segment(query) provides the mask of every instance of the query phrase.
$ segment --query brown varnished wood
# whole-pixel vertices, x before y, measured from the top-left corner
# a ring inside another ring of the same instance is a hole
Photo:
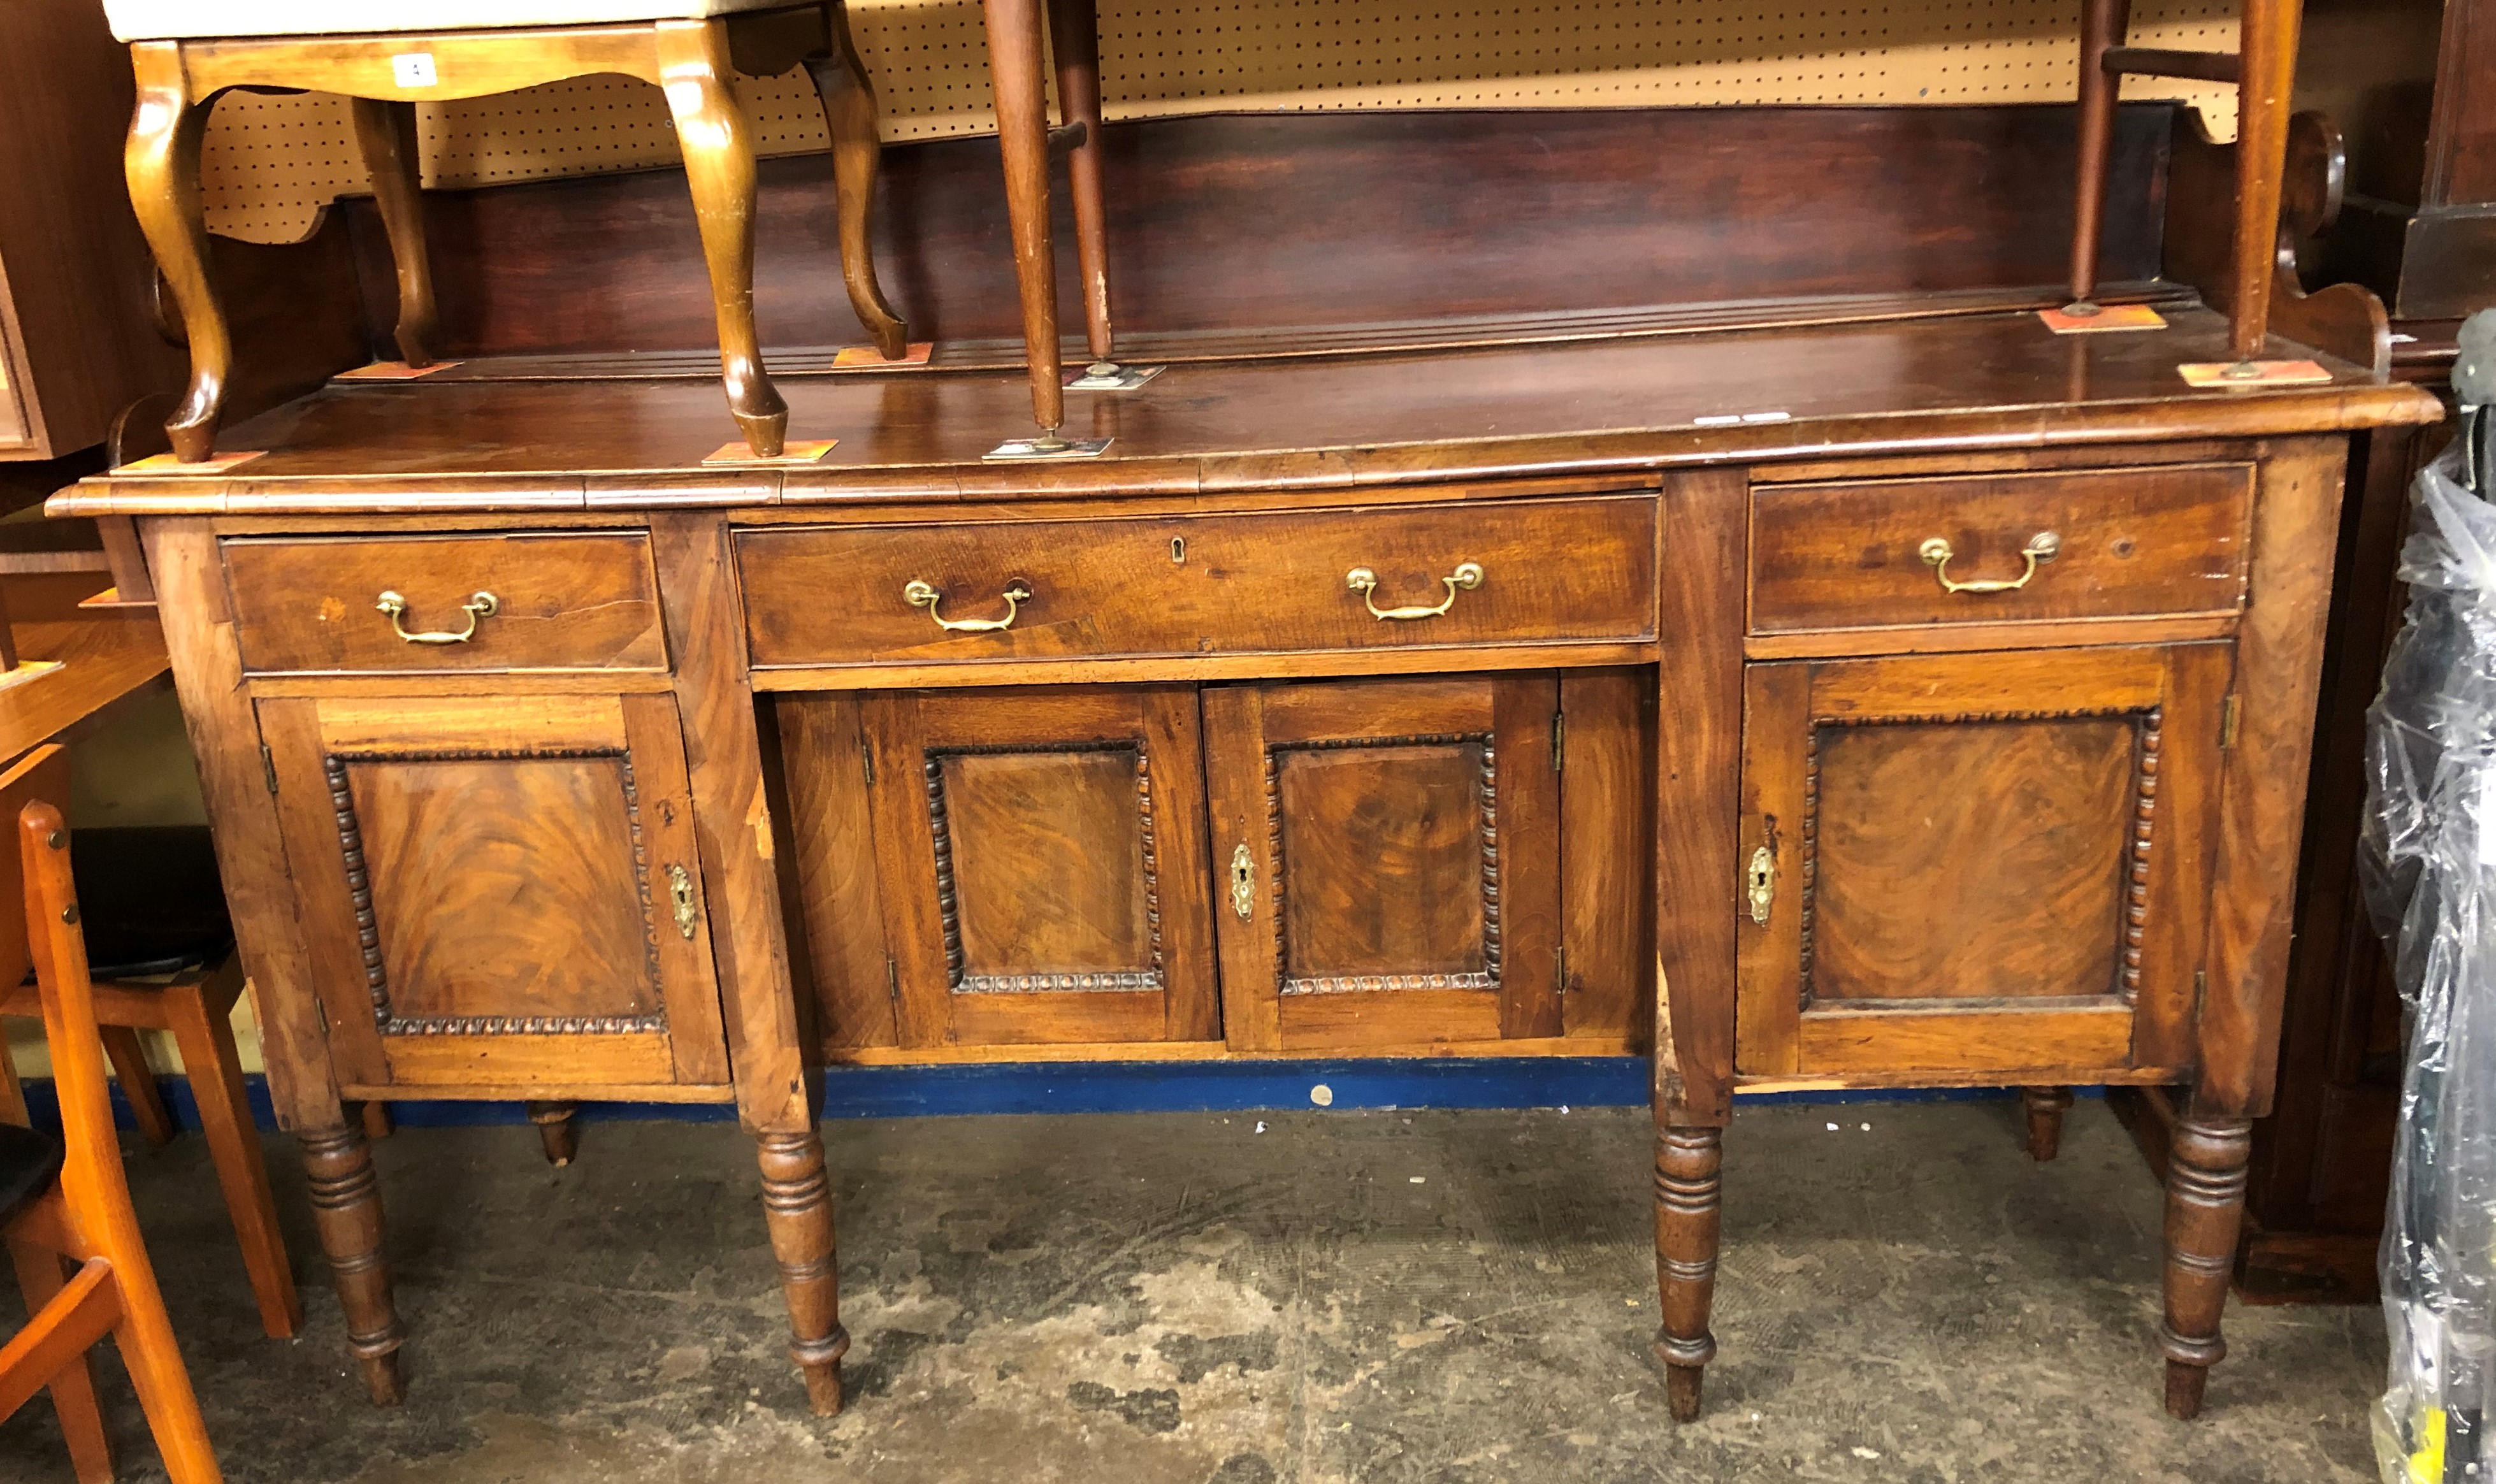
[[[1086,347],[1095,362],[1111,360],[1115,349],[1109,296],[1108,231],[1102,173],[1105,145],[1102,110],[1097,7],[1093,0],[1048,0],[1047,22],[1061,117],[1082,134],[1067,154],[1070,201],[1074,217],[1077,266],[1085,314]]]
[[[446,670],[664,669],[668,665],[648,537],[643,533],[397,538],[228,541],[222,554],[247,672],[434,672]],[[459,643],[421,644],[401,639],[390,615],[376,610],[378,596],[387,590],[400,593],[407,603],[398,624],[410,633],[459,633],[468,623],[462,608],[478,591],[493,593],[498,608],[477,620],[474,637]]]
[[[1657,690],[1651,669],[1564,671],[1559,679],[1564,725],[1560,739],[1564,1028],[1567,1035],[1646,1043],[1652,1035],[1656,1006],[1652,781],[1655,777]]]
[[[1017,294],[1021,308],[1021,328],[1034,418],[1046,435],[1054,435],[1065,420],[1057,314],[1056,268],[1052,241],[1048,181],[1047,105],[1043,78],[1045,41],[1042,0],[983,0]]]
[[[415,104],[355,97],[349,103],[358,146],[370,176],[375,201],[390,244],[398,296],[398,315],[392,334],[402,362],[416,368],[433,364],[431,349],[437,319],[421,206]]]
[[[1696,1421],[1701,1408],[1704,1368],[1716,1355],[1716,1345],[1709,1327],[1721,1228],[1722,1128],[1715,1126],[1662,1126],[1657,1137],[1655,1244],[1662,1316],[1655,1351],[1667,1367],[1669,1409],[1676,1422]]]
[[[2080,22],[2078,80],[2078,154],[2070,287],[2074,305],[2093,305],[2099,283],[2099,257],[2106,227],[2108,170],[2121,78],[2105,65],[2108,52],[2122,46],[2127,36],[2131,0],[2083,0]]]
[[[1235,1049],[1253,1049],[1270,1034],[1275,1045],[1403,1043],[1555,1035],[1560,1029],[1558,790],[1549,750],[1558,691],[1551,676],[1266,685],[1247,706],[1213,692],[1207,699],[1216,917],[1229,1005],[1225,1033]],[[1232,881],[1242,862],[1248,875],[1246,895],[1234,901]]]
[[[2058,1157],[2064,1118],[2075,1099],[2072,1089],[2066,1086],[2021,1088],[2021,1094],[2026,1128],[2026,1145],[2031,1158],[2039,1162],[2050,1162]]]
[[[846,3],[827,0],[823,43],[805,61],[824,107],[830,139],[842,274],[851,308],[886,359],[899,358],[907,352],[908,328],[887,300],[877,277],[871,240],[874,201],[882,160],[875,96],[850,31]]]
[[[737,541],[747,595],[749,638],[758,665],[1205,654],[1244,648],[1360,649],[1376,646],[1644,638],[1653,633],[1653,501],[1627,498],[1506,506],[976,526],[952,525],[742,533]],[[1484,571],[1478,587],[1458,591],[1444,617],[1382,622],[1346,580],[1356,568],[1374,573],[1376,607],[1433,606],[1450,596],[1443,580],[1470,561]],[[935,620],[1002,620],[1006,590],[1026,592],[1004,633],[946,633]],[[922,580],[942,596],[934,611],[904,600],[907,583]]]
[[[404,1402],[404,1384],[397,1358],[406,1334],[395,1311],[378,1184],[361,1128],[352,1123],[298,1131],[316,1229],[345,1314],[349,1352],[355,1357],[373,1405],[391,1407]]]
[[[790,833],[799,871],[796,894],[817,999],[817,1035],[828,1058],[858,1047],[897,1045],[896,995],[885,934],[867,773],[868,747],[858,696],[838,694],[780,696],[775,703],[791,807]]]
[[[840,1362],[849,1345],[849,1335],[839,1322],[837,1258],[833,1219],[820,1135],[813,1128],[764,1132],[757,1138],[765,1221],[791,1316],[791,1358],[801,1369],[811,1410],[818,1416],[835,1416],[843,1404]]]
[[[199,176],[201,143],[215,92],[193,84],[177,42],[136,43],[131,49],[139,95],[123,162],[132,202],[160,272],[179,306],[191,369],[183,397],[165,426],[175,454],[186,462],[205,459],[212,450],[232,363],[231,333],[208,278],[205,227]]]
[[[1184,688],[870,696],[858,704],[872,757],[876,868],[898,1025],[904,1044],[1208,1039],[1218,1035],[1196,696]],[[800,850],[838,848],[809,836]],[[847,761],[834,755],[811,765],[827,769]]]
[[[2241,463],[2171,468],[1766,487],[1753,494],[1751,630],[1759,634],[1871,626],[2001,625],[2066,619],[2235,613],[2244,598],[2253,471]],[[2057,552],[2016,592],[1950,594],[1919,548],[1938,537],[1952,549],[1947,575],[1958,582],[2019,580],[2026,568],[2022,553],[2041,533],[2058,538]]]
[[[2221,1321],[2243,1212],[2251,1129],[2244,1119],[2187,1117],[2175,1126],[2168,1175],[2165,1228],[2165,1313],[2160,1341],[2167,1360],[2165,1405],[2168,1414],[2189,1421],[2200,1411],[2210,1367],[2226,1356]]]

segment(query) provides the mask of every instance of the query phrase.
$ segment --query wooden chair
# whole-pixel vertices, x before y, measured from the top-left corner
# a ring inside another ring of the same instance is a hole
[[[2247,376],[2262,355],[2270,324],[2282,194],[2302,0],[2242,0],[2239,49],[2235,54],[2137,47],[2127,45],[2132,0],[2083,0],[2079,66],[2080,143],[2068,315],[2095,316],[2099,259],[2115,114],[2123,76],[2184,77],[2235,84],[2239,95],[2239,135],[2236,154],[2235,227],[2229,286],[2230,350]]]
[[[231,1017],[244,983],[214,876],[212,850],[198,831],[92,831],[93,839],[138,836],[99,859],[81,836],[73,850],[85,910],[83,941],[109,966],[92,970],[95,1007],[104,1043],[143,1138],[162,1148],[176,1132],[135,1033],[147,1028],[171,1033],[181,1057],[265,1331],[272,1338],[291,1338],[299,1326],[301,1313],[233,1035]],[[0,1014],[41,1014],[38,987],[22,984],[0,994]]]
[[[47,798],[66,797],[66,760],[61,749],[47,746],[0,777],[0,808],[18,822],[18,847],[0,873],[21,875],[26,913],[0,948],[21,965],[31,946],[61,1106],[64,1137],[57,1143],[28,1128],[15,1077],[0,1059],[0,1226],[26,1295],[30,1320],[0,1351],[0,1417],[11,1415],[39,1390],[50,1386],[79,1484],[109,1484],[114,1475],[86,1352],[108,1335],[116,1340],[172,1484],[215,1484],[222,1476],[138,1228],[110,1111],[92,987],[89,983],[61,816]]]
[[[228,328],[207,276],[199,162],[207,114],[224,91],[310,89],[346,94],[398,273],[397,349],[411,368],[434,363],[435,306],[421,227],[415,103],[487,95],[591,74],[625,74],[661,87],[675,122],[709,272],[730,411],[758,457],[781,455],[787,410],[762,364],[753,318],[753,230],[757,170],[751,130],[733,92],[732,74],[776,75],[803,62],[821,94],[832,141],[843,276],[854,308],[888,360],[904,355],[907,329],[884,299],[873,271],[867,231],[880,151],[874,100],[839,0],[376,0],[344,9],[308,0],[105,0],[114,35],[131,45],[139,93],[124,162],[136,213],[181,312],[192,358],[188,388],[165,429],[180,461],[210,458],[232,357]],[[344,21],[364,27],[357,35],[320,34]]]

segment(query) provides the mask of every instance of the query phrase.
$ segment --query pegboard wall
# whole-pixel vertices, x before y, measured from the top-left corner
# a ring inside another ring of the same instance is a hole
[[[2077,0],[1870,0],[1855,4],[1701,0],[1099,0],[1105,114],[1111,119],[1220,111],[1387,108],[2064,102],[2075,96]],[[424,183],[451,188],[672,164],[679,156],[660,93],[631,78],[596,77],[420,108]],[[368,189],[343,101],[318,94],[274,97],[234,94],[217,105],[202,168],[210,230],[262,242],[299,238],[328,200]],[[888,142],[994,132],[986,51],[978,0],[850,0],[851,24],[879,96]],[[738,88],[764,154],[805,153],[828,147],[819,103],[802,69],[775,78],[739,78]],[[2137,45],[2232,51],[2236,40],[2235,0],[2138,0],[2131,37]],[[2199,107],[2218,138],[2233,137],[2234,92],[2227,86],[2171,79],[2126,78],[2126,98],[2184,98]]]

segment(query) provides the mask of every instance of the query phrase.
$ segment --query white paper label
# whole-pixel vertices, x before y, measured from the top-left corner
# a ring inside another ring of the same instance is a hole
[[[431,87],[438,83],[433,54],[427,52],[394,54],[391,61],[395,80],[398,86],[409,88]]]

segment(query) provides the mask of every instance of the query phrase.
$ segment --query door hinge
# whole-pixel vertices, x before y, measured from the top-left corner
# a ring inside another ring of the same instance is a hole
[[[1565,766],[1566,727],[1566,716],[1564,711],[1555,711],[1552,723],[1551,750],[1553,772],[1562,772]]]
[[[888,957],[886,963],[889,1000],[897,1005],[898,997],[897,978],[897,967],[894,959]]]
[[[1565,994],[1569,989],[1568,951],[1565,944],[1558,948],[1555,955],[1554,985],[1555,993]]]
[[[860,742],[860,753],[864,784],[871,788],[875,783],[875,773],[872,747],[863,737]]]
[[[2194,1013],[2197,1023],[2200,1018],[2206,999],[2206,971],[2197,971],[2194,979]]]
[[[273,758],[272,749],[265,743],[259,747],[263,764],[265,784],[268,792],[274,794],[278,792],[278,780]]]
[[[2219,746],[2224,750],[2231,749],[2235,744],[2238,735],[2240,717],[2240,704],[2238,696],[2231,694],[2223,700],[2222,707]]]

